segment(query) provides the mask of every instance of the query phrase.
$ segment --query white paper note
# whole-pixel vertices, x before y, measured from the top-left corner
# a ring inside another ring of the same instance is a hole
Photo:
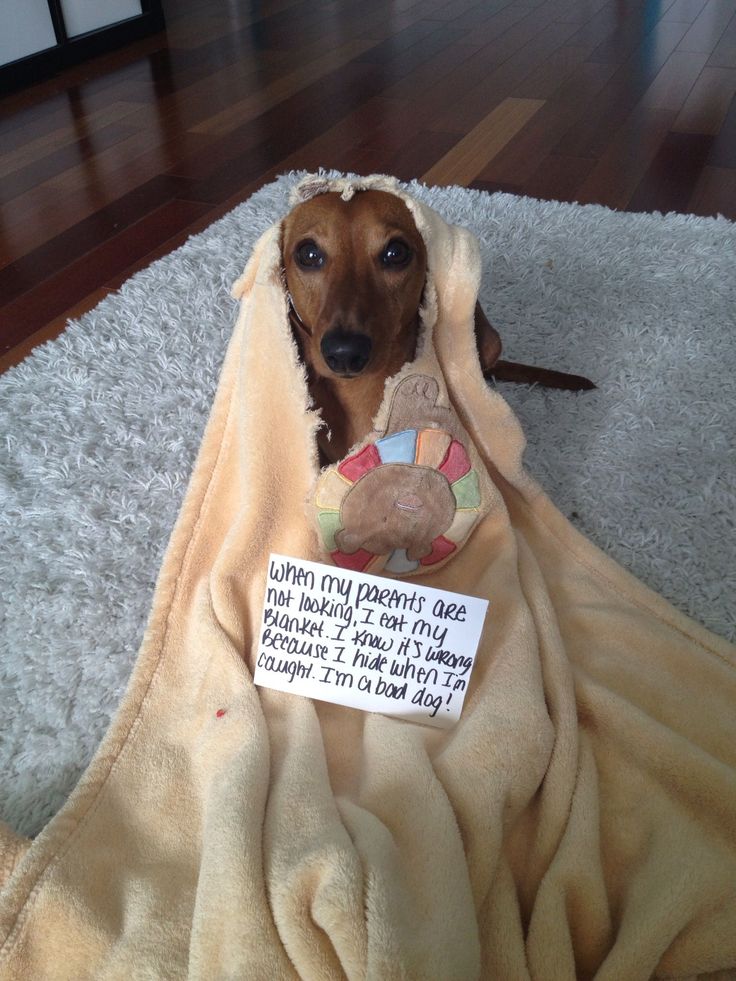
[[[488,600],[273,554],[270,560],[254,680],[260,686],[439,727],[451,727],[460,717],[488,605]]]

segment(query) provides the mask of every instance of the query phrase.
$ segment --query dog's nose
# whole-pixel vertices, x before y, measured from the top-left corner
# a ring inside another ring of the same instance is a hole
[[[321,349],[324,359],[331,371],[339,375],[348,376],[360,373],[366,366],[370,357],[372,342],[367,335],[336,329],[326,334],[321,341]]]

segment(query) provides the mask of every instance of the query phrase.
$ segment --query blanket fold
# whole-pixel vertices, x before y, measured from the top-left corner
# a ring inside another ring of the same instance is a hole
[[[376,187],[402,196],[426,241],[430,274],[421,346],[415,362],[390,381],[374,428],[387,430],[392,395],[402,380],[416,373],[436,379],[441,405],[458,418],[483,492],[483,509],[462,547],[416,581],[490,599],[490,608],[461,718],[452,730],[442,730],[263,689],[252,684],[268,557],[273,552],[319,561],[325,554],[313,513],[313,493],[319,479],[315,435],[318,424],[289,327],[281,269],[279,225],[264,233],[235,288],[242,306],[191,482],[160,573],[148,628],[126,694],[95,758],[64,808],[32,843],[0,827],[0,979],[438,979],[597,979],[736,977],[736,651],[681,614],[596,549],[572,527],[523,468],[524,434],[506,402],[484,383],[475,355],[473,317],[481,270],[476,239],[409,197],[391,179],[333,180],[316,176],[302,186],[301,195]]]

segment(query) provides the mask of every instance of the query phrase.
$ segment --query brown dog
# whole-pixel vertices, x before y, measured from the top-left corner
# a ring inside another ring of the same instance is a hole
[[[385,381],[414,357],[420,321],[419,315],[427,269],[426,249],[408,208],[397,196],[382,191],[366,190],[345,201],[336,193],[324,193],[296,206],[284,220],[282,247],[284,268],[290,300],[290,318],[308,373],[310,392],[326,424],[320,435],[320,450],[327,461],[335,461],[344,456],[353,444],[368,434],[382,398]],[[499,361],[502,341],[477,304],[475,329],[478,352],[483,373],[501,380],[532,382],[575,390],[595,387],[586,378]]]

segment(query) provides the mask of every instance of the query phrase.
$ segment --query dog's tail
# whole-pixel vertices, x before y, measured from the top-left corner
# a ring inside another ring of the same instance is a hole
[[[537,384],[543,387],[561,389],[573,391],[587,391],[596,389],[596,385],[588,378],[578,375],[540,368],[506,361],[499,359],[492,368],[484,373],[484,377],[496,381],[503,381],[527,384]]]

